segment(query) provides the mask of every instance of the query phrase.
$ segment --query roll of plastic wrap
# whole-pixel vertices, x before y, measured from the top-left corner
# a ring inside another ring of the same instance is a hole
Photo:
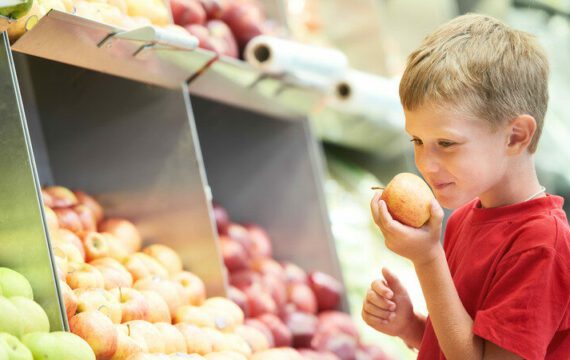
[[[403,118],[404,116],[399,97],[399,78],[390,79],[372,74],[353,70],[347,72],[345,78],[335,83],[332,98],[330,102],[331,106],[341,111],[365,115],[369,115],[373,117],[381,117],[395,126],[403,127],[404,123]]]
[[[297,42],[265,35],[254,37],[247,45],[245,51],[245,58],[248,63],[266,73],[275,75],[286,74],[290,74],[302,80],[309,82],[313,80],[320,82],[324,81],[330,84],[344,77],[348,67],[348,60],[346,56],[338,50],[308,45]]]

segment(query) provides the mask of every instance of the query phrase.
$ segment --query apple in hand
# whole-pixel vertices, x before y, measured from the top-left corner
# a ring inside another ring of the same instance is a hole
[[[17,272],[11,269],[3,267],[0,267],[0,294],[6,297],[21,296],[31,299],[33,299],[33,293],[32,288],[28,280],[24,276]]]
[[[134,320],[146,320],[150,311],[148,302],[144,296],[137,290],[130,288],[116,288],[109,291],[120,303],[122,311],[122,318],[121,322],[123,323]]]
[[[107,316],[115,324],[121,323],[122,317],[122,310],[121,305],[116,297],[113,296],[109,291],[99,288],[90,288],[88,289],[81,288],[73,290],[77,298],[77,313],[79,313],[96,310]]]
[[[153,258],[165,268],[168,272],[171,277],[179,273],[183,270],[182,261],[179,255],[171,248],[167,246],[159,244],[153,244],[143,249],[143,253],[147,254]]]
[[[309,284],[316,297],[319,311],[334,310],[338,308],[342,299],[343,287],[341,283],[329,275],[321,272],[316,271],[309,274]]]
[[[71,263],[68,267],[68,271],[66,279],[68,284],[72,289],[83,288],[104,288],[104,280],[102,275],[97,268],[93,266],[86,263]]]
[[[23,344],[22,344],[18,338],[10,334],[6,333],[0,333],[0,359],[5,360],[34,360],[33,356],[29,349]]]
[[[48,317],[46,313],[42,307],[34,301],[25,297],[17,296],[9,299],[16,307],[19,312],[22,325],[22,334],[25,334],[33,332],[49,332],[50,328],[50,325]]]
[[[88,343],[80,337],[70,332],[59,331],[50,333],[37,332],[24,335],[21,339],[22,343],[31,351],[34,359],[47,359],[70,360],[96,360],[95,354]]]
[[[77,314],[70,320],[69,324],[71,332],[79,336],[87,342],[93,350],[97,359],[110,359],[116,353],[118,334],[116,328],[110,319],[102,313],[96,310],[92,310]]]
[[[409,173],[400,173],[393,178],[388,184],[382,193],[380,199],[385,201],[388,210],[394,219],[406,225],[418,228],[424,225],[429,219],[431,215],[430,207],[434,196],[429,187],[419,176]]]

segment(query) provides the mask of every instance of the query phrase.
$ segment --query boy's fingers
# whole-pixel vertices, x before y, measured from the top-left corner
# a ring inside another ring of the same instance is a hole
[[[430,210],[431,216],[430,214],[430,219],[429,221],[433,228],[436,228],[432,225],[440,226],[442,222],[444,216],[444,212],[442,208],[435,198],[433,199],[431,203]]]
[[[375,222],[377,222],[379,217],[379,209],[378,202],[381,195],[382,194],[377,191],[374,195],[371,201],[371,205],[370,203],[372,215]]]
[[[375,293],[381,297],[388,299],[388,300],[393,298],[394,294],[394,292],[381,280],[376,280],[371,283],[371,288]]]
[[[383,268],[382,269],[382,273],[387,282],[389,288],[395,293],[406,293],[406,289],[405,288],[401,283],[398,277],[387,268],[385,267]]]
[[[383,320],[388,320],[393,312],[393,311],[384,310],[377,307],[371,303],[367,302],[366,301],[363,305],[363,309],[366,313]]]
[[[370,289],[367,293],[365,298],[367,302],[369,302],[374,305],[381,309],[386,310],[395,311],[396,307],[396,303],[383,297],[379,295],[374,291]]]
[[[375,326],[380,326],[388,324],[389,322],[395,318],[395,313],[393,313],[387,318],[381,318],[369,313],[363,308],[362,311],[362,317],[365,322],[369,325],[374,327]]]

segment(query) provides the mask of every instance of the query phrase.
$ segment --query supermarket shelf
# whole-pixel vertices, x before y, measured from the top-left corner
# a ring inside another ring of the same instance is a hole
[[[179,88],[181,84],[189,79],[216,55],[212,53],[198,50],[192,50],[171,39],[165,39],[163,43],[141,41],[140,33],[125,32],[117,28],[65,13],[52,10],[38,22],[36,26],[26,33],[11,46],[14,51],[117,76],[141,82],[169,88]]]

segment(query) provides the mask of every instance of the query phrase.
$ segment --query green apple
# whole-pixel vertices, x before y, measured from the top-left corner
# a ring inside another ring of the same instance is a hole
[[[34,301],[24,297],[18,296],[9,299],[18,309],[20,313],[20,317],[22,320],[22,334],[34,332],[50,332],[50,325],[48,317],[46,313],[42,307]]]
[[[8,348],[8,344],[5,341],[5,340],[0,337],[0,360],[9,360],[7,346]]]
[[[7,268],[0,268],[0,294],[8,298],[15,296],[23,296],[33,300],[33,293],[32,288],[28,280],[24,276],[17,272],[11,269]]]
[[[7,346],[6,348],[8,356],[7,359],[12,360],[34,360],[31,352],[26,346],[21,343],[19,339],[12,335],[7,333],[0,333],[0,338],[4,341]]]
[[[15,305],[10,301],[4,297],[0,295],[0,332],[6,332],[18,337],[22,334],[23,325],[20,317],[20,313]]]
[[[40,332],[26,334],[22,337],[22,341],[28,348],[32,352],[34,360],[95,360],[96,358],[88,343],[73,333],[59,331],[59,332],[46,333]]]
[[[10,18],[14,19],[18,19],[25,15],[29,11],[33,4],[33,0],[0,0],[0,15]]]

